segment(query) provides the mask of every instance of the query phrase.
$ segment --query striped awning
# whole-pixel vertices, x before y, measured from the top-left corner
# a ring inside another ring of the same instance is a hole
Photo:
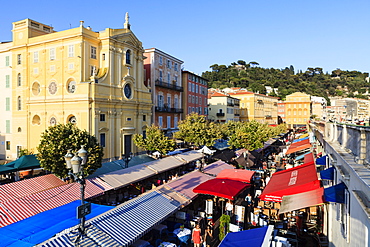
[[[11,200],[17,198],[21,198],[41,191],[60,186],[66,184],[60,179],[51,173],[47,175],[41,176],[33,178],[23,180],[11,183],[0,185],[0,202],[7,200]]]
[[[15,197],[11,199],[2,201],[0,203],[0,212],[4,212],[2,216],[5,220],[0,222],[0,227],[5,226],[10,224],[27,218],[42,212],[61,206],[76,200],[80,200],[80,185],[77,183],[66,184],[62,183],[64,185],[53,188],[44,190],[36,193],[21,197]],[[92,182],[86,179],[85,195],[85,199],[100,195],[104,193],[104,189]]]
[[[129,246],[146,233],[153,227],[175,212],[181,206],[179,202],[169,199],[156,191],[154,191],[147,194],[144,194],[119,206],[113,210],[98,217],[89,222],[101,231],[107,234],[122,246]]]
[[[55,237],[37,246],[48,247],[73,247],[78,246],[82,247],[101,246],[117,247],[122,246],[108,235],[91,224],[87,224],[85,230],[85,236],[80,236],[79,231],[76,227],[69,229],[69,232],[60,236]]]

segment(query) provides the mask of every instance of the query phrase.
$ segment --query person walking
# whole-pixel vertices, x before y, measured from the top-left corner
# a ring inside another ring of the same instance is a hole
[[[197,224],[193,230],[192,235],[192,240],[194,244],[194,247],[200,247],[200,246],[202,242],[201,230],[199,224]]]
[[[207,226],[205,233],[205,241],[206,247],[210,247],[212,242],[213,235],[213,231],[210,226]]]

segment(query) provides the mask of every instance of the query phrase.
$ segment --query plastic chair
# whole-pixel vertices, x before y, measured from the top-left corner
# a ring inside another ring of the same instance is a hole
[[[163,241],[161,239],[157,239],[155,242],[155,247],[161,246],[160,245]]]

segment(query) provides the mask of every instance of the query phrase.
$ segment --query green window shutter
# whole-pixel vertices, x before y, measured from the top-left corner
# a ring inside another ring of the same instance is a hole
[[[6,133],[9,134],[10,134],[10,120],[6,120]]]
[[[10,88],[10,75],[6,75],[6,88]]]
[[[10,99],[8,96],[6,99],[6,111],[10,111]]]
[[[5,59],[6,59],[5,62],[5,66],[10,66],[9,60],[9,56],[6,56]]]

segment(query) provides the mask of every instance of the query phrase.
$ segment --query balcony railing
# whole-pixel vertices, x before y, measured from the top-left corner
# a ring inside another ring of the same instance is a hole
[[[225,116],[225,113],[216,113],[216,116],[221,117]]]
[[[181,108],[172,108],[164,106],[160,107],[161,106],[156,106],[155,109],[156,112],[161,112],[176,113],[183,113],[183,109]]]
[[[183,92],[183,87],[175,85],[176,84],[167,83],[163,81],[157,79],[155,82],[155,86],[159,86],[159,87],[172,89],[178,91]]]
[[[234,106],[234,104],[229,102],[227,102],[227,106]]]

